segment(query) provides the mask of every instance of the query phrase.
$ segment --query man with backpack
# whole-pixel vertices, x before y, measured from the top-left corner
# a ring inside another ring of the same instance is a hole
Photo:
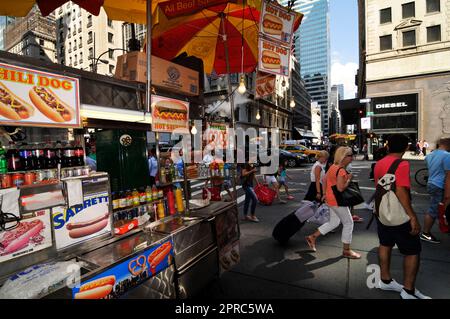
[[[377,223],[379,242],[379,260],[381,271],[381,277],[377,285],[379,289],[399,292],[402,299],[430,299],[415,288],[416,276],[419,270],[421,246],[419,235],[421,227],[411,204],[410,189],[411,185],[410,178],[410,166],[408,162],[401,160],[408,147],[408,138],[404,135],[390,135],[388,139],[388,154],[375,165],[375,181],[376,185],[375,206],[375,212]],[[392,249],[396,244],[404,259],[404,285],[400,285],[392,277],[390,271],[390,265]]]
[[[426,242],[439,244],[441,242],[431,233],[431,229],[437,217],[439,216],[438,209],[440,203],[448,203],[449,199],[444,196],[445,183],[450,179],[450,138],[441,138],[439,142],[439,147],[426,157],[426,161],[429,173],[427,188],[428,193],[430,196],[430,206],[427,213],[425,215],[423,232],[420,235],[420,239]]]

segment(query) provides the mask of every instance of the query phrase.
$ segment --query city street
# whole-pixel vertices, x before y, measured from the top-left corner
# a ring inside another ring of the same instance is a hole
[[[241,260],[239,264],[209,286],[201,298],[277,298],[290,299],[313,298],[377,298],[400,299],[399,293],[368,289],[366,282],[369,274],[366,267],[377,263],[377,253],[378,241],[375,222],[367,231],[366,227],[371,213],[365,209],[357,209],[356,213],[366,220],[362,223],[355,223],[352,247],[362,255],[362,260],[349,260],[341,258],[342,246],[340,239],[340,226],[337,231],[318,239],[316,253],[310,252],[303,236],[312,233],[316,226],[308,223],[294,236],[286,247],[280,246],[271,236],[273,228],[277,222],[297,208],[307,189],[309,177],[309,165],[287,171],[293,180],[288,183],[295,199],[285,204],[274,203],[271,207],[257,206],[257,213],[260,223],[240,222],[241,234]],[[440,233],[436,223],[433,232],[442,240],[441,244],[431,244],[422,242],[422,259],[416,287],[433,298],[450,298],[450,291],[447,286],[450,273],[450,236]],[[363,161],[355,161],[352,165],[353,174],[359,182],[364,198],[369,198],[374,189],[374,184],[368,178],[371,162]],[[421,222],[428,205],[428,197],[425,187],[418,186],[413,180],[412,195],[414,208]],[[394,249],[391,268],[393,277],[398,281],[402,282],[402,258],[397,249]],[[413,179],[415,170],[425,166],[423,161],[411,161],[411,174]],[[243,194],[240,190],[239,206],[240,218],[242,218],[243,202]]]

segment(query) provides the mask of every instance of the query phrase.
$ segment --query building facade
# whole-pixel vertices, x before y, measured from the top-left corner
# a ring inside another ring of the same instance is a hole
[[[71,2],[68,2],[55,11],[57,24],[56,39],[57,37],[58,62],[72,67],[96,72],[101,74],[110,75],[114,75],[117,56],[124,54],[122,36],[122,22],[109,20],[105,12],[102,7],[99,15],[95,16]]]
[[[140,43],[141,48],[145,47],[144,46],[145,37],[146,33],[146,25],[136,24],[134,24],[135,28],[135,36],[136,38]],[[123,23],[122,27],[123,37],[123,46],[124,48],[128,48],[129,41],[132,37],[132,29],[131,24],[127,23]]]
[[[56,26],[54,13],[44,18],[41,14],[38,8],[34,6],[27,16],[14,19],[14,21],[4,21],[6,26],[3,34],[4,50],[13,53],[17,54],[42,59],[40,60],[51,62],[56,62],[56,47],[55,34]]]
[[[383,139],[387,134],[398,133],[408,134],[412,141],[425,139],[432,145],[444,134],[450,134],[450,0],[421,0],[411,1],[365,0],[366,80],[367,97],[372,98],[368,112],[373,112],[372,121],[372,131]]]
[[[321,109],[320,105],[316,102],[312,102],[311,105],[311,123],[312,127],[311,130],[316,137],[318,137],[318,142],[321,143],[323,142],[323,136],[321,119],[322,119],[321,113]]]
[[[328,111],[329,117],[329,134],[331,135],[337,133],[341,133],[341,117],[339,109],[339,104],[341,97],[340,91],[343,91],[343,85],[333,85],[330,92],[329,99],[329,107]]]
[[[12,17],[4,16],[0,16],[0,50],[4,50],[5,49],[4,45],[4,41],[6,29],[7,26],[14,21],[14,18]]]
[[[329,18],[329,0],[296,0],[293,6],[293,10],[303,13],[304,17],[301,25],[296,34],[295,47],[296,45],[295,54],[297,59],[301,65],[301,75],[305,82],[306,88],[311,97],[312,101],[316,101],[321,106],[322,124],[322,129],[325,135],[329,135],[329,127],[328,100],[330,89],[330,41]],[[287,5],[288,1],[282,1],[282,5]]]

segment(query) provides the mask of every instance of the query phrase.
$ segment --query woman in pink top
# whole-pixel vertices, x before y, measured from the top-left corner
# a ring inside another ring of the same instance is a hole
[[[316,252],[316,248],[315,244],[317,239],[320,235],[324,235],[338,227],[342,221],[343,227],[342,232],[343,252],[343,257],[354,259],[360,259],[361,255],[350,249],[350,245],[352,240],[353,224],[352,216],[349,207],[338,206],[337,202],[332,189],[332,186],[336,185],[338,190],[341,192],[347,188],[352,178],[352,174],[348,173],[345,168],[352,162],[353,156],[351,148],[347,147],[339,147],[336,151],[334,159],[334,163],[329,169],[326,175],[324,188],[325,192],[324,196],[330,209],[330,221],[322,225],[311,235],[306,237],[307,243],[312,250]]]

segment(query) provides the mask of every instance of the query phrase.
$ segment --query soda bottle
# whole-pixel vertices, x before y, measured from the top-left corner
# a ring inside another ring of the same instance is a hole
[[[75,154],[75,159],[76,165],[74,166],[84,166],[84,151],[79,142],[77,142],[77,143],[74,150]]]
[[[139,188],[139,199],[140,205],[145,205],[147,201],[147,195],[146,190],[142,187],[143,188]]]
[[[38,170],[43,169],[45,168],[45,164],[44,151],[41,144],[39,143],[34,143],[32,150],[34,162],[34,169]]]
[[[171,180],[174,181],[177,179],[175,169],[175,164],[172,164],[170,168],[170,170]]]
[[[140,202],[140,195],[136,188],[134,188],[132,193],[133,199],[133,206],[139,206]]]
[[[121,191],[119,194],[119,208],[122,209],[126,208],[128,204],[127,202],[127,198],[125,192]]]
[[[65,167],[64,152],[63,146],[61,142],[62,141],[57,141],[54,149],[55,153],[55,156],[56,164],[61,164],[61,167]]]
[[[146,201],[147,203],[151,203],[152,201],[152,188],[151,190],[150,186],[147,186],[145,190],[146,196]]]
[[[33,170],[34,168],[35,162],[34,155],[32,152],[32,148],[27,145],[29,144],[25,143],[21,143],[23,144],[19,147],[19,151],[21,159],[22,165],[22,169],[26,171],[29,170]]]
[[[75,150],[71,143],[69,142],[68,141],[64,148],[64,153],[65,167],[72,167],[76,166],[75,155]]]
[[[133,205],[133,195],[131,190],[127,190],[126,193],[127,203],[127,207],[132,207]]]
[[[13,172],[19,171],[23,170],[22,163],[19,151],[16,147],[14,142],[12,141],[10,142],[9,143],[9,147],[6,153],[6,155],[8,166],[8,171]]]
[[[6,158],[6,152],[2,145],[1,147],[0,145],[0,174],[4,174],[8,172],[8,166]]]
[[[166,172],[164,167],[161,167],[160,171],[160,175],[161,179],[160,180],[161,184],[165,184],[167,183],[166,176]]]
[[[57,166],[57,160],[55,150],[52,146],[50,142],[48,141],[44,147],[44,154],[45,164],[45,168],[50,169],[56,168]]]

